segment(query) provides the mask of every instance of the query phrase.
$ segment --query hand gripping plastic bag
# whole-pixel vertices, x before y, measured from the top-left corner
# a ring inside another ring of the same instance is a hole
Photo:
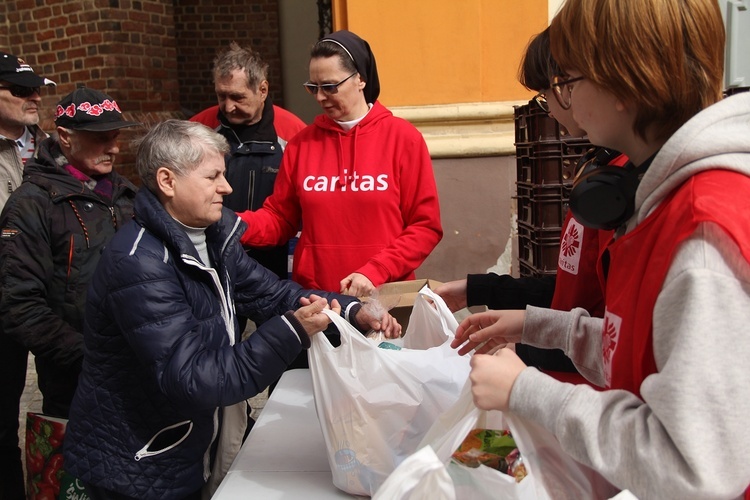
[[[367,339],[346,321],[331,311],[326,312],[341,333],[341,346],[334,348],[323,335],[314,335],[309,355],[316,409],[322,429],[335,486],[349,493],[357,495],[372,495],[400,463],[418,449],[418,445],[439,415],[456,403],[470,370],[468,357],[460,357],[450,345],[455,329],[455,320],[443,301],[426,287],[418,294],[404,343],[405,347],[400,350],[383,349]],[[409,347],[419,336],[432,338],[432,346],[420,339],[421,350]]]
[[[472,399],[471,384],[467,381],[460,398],[455,405],[439,418],[420,443],[420,447],[431,446],[440,460],[444,463],[454,483],[456,498],[476,500],[495,498],[523,500],[610,498],[619,491],[600,475],[588,467],[577,462],[564,451],[553,434],[530,420],[523,419],[511,412],[504,414],[498,411],[482,411],[475,407]],[[513,476],[483,465],[473,468],[461,464],[450,458],[472,429],[509,430],[516,443],[526,469],[526,476],[518,482]]]

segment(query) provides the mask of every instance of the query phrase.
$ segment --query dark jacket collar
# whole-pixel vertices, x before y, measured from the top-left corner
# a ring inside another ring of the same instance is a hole
[[[196,248],[185,231],[166,210],[155,194],[145,187],[140,189],[135,198],[134,210],[136,223],[144,227],[156,237],[175,249],[180,255],[190,255],[200,260]],[[206,228],[206,240],[210,256],[215,259],[221,255],[228,244],[234,244],[239,238],[247,226],[233,211],[223,207],[221,220]]]
[[[37,185],[49,191],[53,197],[58,196],[67,196],[77,194],[87,194],[99,197],[83,183],[71,175],[64,168],[69,162],[63,153],[56,138],[48,137],[39,144],[36,157],[29,159],[24,168],[24,179]],[[113,171],[110,176],[113,187],[113,200],[125,191],[131,191],[135,194],[137,187],[127,179]]]
[[[268,99],[264,105],[260,121],[252,125],[231,125],[223,114],[219,109],[218,116],[222,128],[230,129],[241,143],[245,143],[255,141],[276,142],[277,138],[277,134],[273,125],[274,119],[274,112],[272,103]]]

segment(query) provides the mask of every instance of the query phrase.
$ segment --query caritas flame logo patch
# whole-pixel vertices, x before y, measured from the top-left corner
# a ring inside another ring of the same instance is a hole
[[[579,266],[581,255],[581,250],[584,227],[572,217],[568,224],[565,232],[561,237],[560,249],[558,263],[559,268],[573,275],[577,275],[579,271]]]
[[[621,329],[622,318],[608,310],[605,311],[602,338],[603,369],[607,386],[611,386],[612,370],[612,360],[617,347]]]

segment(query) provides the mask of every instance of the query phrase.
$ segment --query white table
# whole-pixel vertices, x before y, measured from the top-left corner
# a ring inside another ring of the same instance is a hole
[[[333,485],[325,444],[314,404],[311,376],[308,369],[298,369],[285,372],[266,403],[258,419],[225,478],[212,499],[218,500],[249,499],[276,500],[357,498],[338,489]]]

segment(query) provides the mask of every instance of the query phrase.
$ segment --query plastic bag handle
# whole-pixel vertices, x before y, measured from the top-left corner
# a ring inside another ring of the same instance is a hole
[[[455,336],[455,332],[459,324],[443,299],[426,285],[419,290],[417,299],[429,298],[435,305],[437,310],[435,311],[439,318],[443,327],[444,331],[449,332],[451,336]]]
[[[323,313],[329,316],[334,324],[340,332],[341,345],[335,349],[346,349],[350,351],[365,349],[370,350],[378,350],[379,348],[371,342],[367,340],[365,336],[360,333],[353,325],[331,309],[324,309]],[[325,336],[320,333],[313,337],[322,337],[329,349],[334,349],[329,340]],[[352,375],[356,376],[356,367],[352,367]],[[353,352],[350,359],[355,359]]]

